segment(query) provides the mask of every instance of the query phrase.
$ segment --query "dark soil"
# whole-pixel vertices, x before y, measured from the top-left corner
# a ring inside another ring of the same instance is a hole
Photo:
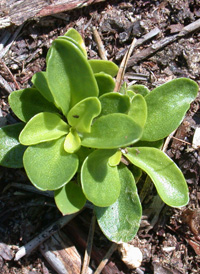
[[[185,26],[200,18],[200,2],[196,0],[173,0],[157,1],[140,0],[136,1],[108,1],[60,14],[26,22],[9,50],[0,62],[0,74],[6,81],[8,86],[0,86],[0,126],[16,122],[16,118],[10,109],[7,101],[10,90],[18,89],[13,78],[21,89],[31,85],[31,79],[34,73],[45,69],[45,57],[52,40],[58,36],[64,34],[69,27],[73,27],[79,31],[85,40],[88,52],[89,58],[99,58],[98,51],[92,32],[92,26],[96,26],[106,49],[108,59],[120,64],[126,50],[134,37],[138,39],[156,27],[160,28],[160,34],[136,49],[134,53],[140,52],[165,37],[169,37],[177,33]],[[167,153],[177,164],[185,175],[190,191],[190,202],[186,207],[178,209],[170,208],[161,204],[162,209],[159,215],[155,220],[155,207],[149,210],[149,206],[156,196],[155,190],[143,203],[143,218],[140,229],[132,244],[140,248],[143,254],[143,260],[139,270],[129,269],[121,260],[117,251],[110,259],[111,273],[136,273],[173,274],[200,273],[200,211],[199,207],[200,195],[200,161],[199,148],[192,147],[193,137],[196,128],[200,127],[200,97],[196,98],[181,125],[168,145]],[[52,198],[39,195],[20,189],[16,183],[30,185],[23,169],[13,170],[0,167],[0,274],[39,274],[56,273],[46,261],[38,250],[16,262],[12,258],[15,251],[43,230],[47,225],[52,223],[61,216],[55,206]],[[152,56],[136,63],[127,69],[128,72],[146,75],[144,80],[135,80],[136,83],[144,84],[150,89],[177,77],[188,77],[200,84],[200,32],[194,32],[180,39],[161,49]],[[66,227],[65,231],[82,255],[84,254],[78,236],[87,238],[91,217],[91,211],[82,213]],[[105,254],[111,244],[96,228],[94,243],[98,250],[97,254]],[[15,33],[16,27],[9,28],[0,30],[0,42],[9,33]],[[98,262],[92,259],[91,267],[96,268]],[[125,80],[130,82],[126,76]]]

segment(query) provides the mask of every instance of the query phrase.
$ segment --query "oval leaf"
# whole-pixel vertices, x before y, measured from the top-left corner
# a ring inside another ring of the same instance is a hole
[[[106,93],[113,92],[115,86],[115,82],[113,78],[108,74],[101,72],[99,73],[95,73],[94,75],[98,85],[99,91],[99,96],[100,96]]]
[[[47,100],[54,103],[54,99],[52,95],[48,85],[46,72],[42,71],[40,72],[38,72],[33,75],[32,80],[31,80],[33,84],[37,89],[43,96]]]
[[[37,144],[39,143],[57,139],[62,136],[67,134],[69,130],[69,126],[62,120],[58,114],[44,112],[36,115],[28,122],[20,134],[19,139],[20,143],[24,145],[30,145]]]
[[[73,181],[72,181],[68,183],[63,187],[62,188],[55,191],[55,195],[54,196],[56,204],[58,208],[61,212],[63,215],[68,214],[72,214],[76,212],[77,212],[83,208],[86,202],[86,199],[83,193],[82,188]]]
[[[66,152],[71,153],[73,153],[77,151],[81,146],[81,141],[79,136],[77,132],[75,131],[77,130],[70,129],[70,131],[66,137],[64,144],[64,148]]]
[[[135,92],[133,93],[139,94],[143,96],[145,96],[150,92],[148,88],[146,86],[142,85],[132,85],[127,88],[127,92],[130,91]]]
[[[109,165],[111,166],[115,166],[119,165],[120,161],[121,161],[122,153],[119,149],[116,153],[109,158]]]
[[[70,28],[65,34],[65,36],[72,38],[76,43],[78,43],[82,51],[85,56],[86,57],[87,57],[87,53],[84,41],[83,42],[82,36],[79,34],[80,33],[73,28]]]
[[[111,61],[105,60],[96,59],[92,59],[88,61],[90,62],[89,63],[92,69],[95,74],[98,73],[103,72],[112,76],[112,77],[116,76],[119,69],[117,65]]]
[[[60,188],[71,180],[75,174],[78,168],[78,157],[74,154],[68,154],[64,149],[64,137],[60,138],[60,139],[48,142],[43,143],[28,147],[24,154],[23,160],[25,169],[28,176],[33,185],[41,190],[55,190]]]
[[[105,115],[113,113],[128,113],[128,111],[130,107],[130,100],[128,96],[117,93],[108,93],[103,95],[99,98],[102,108],[101,115]]]
[[[11,125],[0,128],[0,141],[1,139],[0,146],[0,165],[5,167],[14,168],[19,168],[23,167],[23,162],[22,160],[24,152],[26,148],[26,147],[20,144],[18,140],[19,135],[24,126],[24,124],[23,123],[19,123],[17,124]]]
[[[25,122],[26,122],[35,115],[41,112],[58,112],[58,109],[51,103],[46,100],[40,93],[37,89],[33,88],[26,88],[26,89],[14,91],[9,96],[9,102],[10,106],[17,117],[21,120]]]
[[[159,195],[164,202],[168,205],[174,207],[178,207],[186,205],[188,202],[189,197],[188,194],[188,189],[187,184],[183,175],[179,168],[176,165],[168,156],[158,149],[151,147],[139,147],[137,148],[128,148],[128,153],[124,155],[130,162],[142,169],[146,172],[154,183]]]
[[[53,95],[54,99],[57,104],[61,109],[64,115],[66,116],[68,112],[70,107],[73,106],[80,101],[88,97],[93,97],[98,96],[98,87],[91,68],[89,65],[87,60],[76,46],[75,44],[69,41],[62,39],[56,39],[53,43],[51,52],[48,60],[47,69],[47,76],[49,87]]]
[[[91,133],[83,133],[82,144],[83,146],[95,148],[106,148],[104,149],[113,148],[117,148],[126,146],[134,143],[138,141],[142,134],[142,128],[137,124],[127,115],[119,113],[113,113],[115,114],[110,114],[102,116],[95,121],[91,128]]]
[[[91,130],[91,124],[93,119],[100,114],[101,110],[101,105],[99,100],[95,97],[90,97],[83,100],[78,103],[72,108],[70,110],[67,116],[68,123],[79,132],[90,132]]]
[[[95,207],[95,211],[97,218],[98,223],[101,229],[107,238],[112,241],[119,243],[123,242],[127,242],[133,239],[135,235],[136,235],[140,225],[140,221],[142,214],[142,210],[134,178],[130,171],[124,166],[120,166],[119,171],[119,176],[121,184],[121,191],[119,197],[115,203],[108,207],[101,208],[99,207]]]
[[[81,173],[81,182],[83,191],[87,199],[95,205],[100,206],[108,206],[114,203],[118,197],[120,193],[120,187],[121,189],[119,178],[117,167],[112,167],[108,164],[109,158],[117,151],[113,150],[96,150],[89,155],[84,162],[82,166]]]
[[[134,96],[131,102],[131,106],[129,111],[128,114],[133,120],[143,128],[146,122],[147,118],[147,107],[146,102],[143,96],[139,94],[138,94]]]
[[[154,141],[165,138],[167,136],[180,125],[184,117],[186,112],[190,106],[190,103],[194,100],[197,95],[198,89],[198,85],[193,81],[189,79],[184,78],[180,78],[171,81],[160,86],[156,88],[148,94],[145,98],[147,105],[147,110],[148,112],[147,117],[147,121],[145,125],[142,140],[150,141]]]

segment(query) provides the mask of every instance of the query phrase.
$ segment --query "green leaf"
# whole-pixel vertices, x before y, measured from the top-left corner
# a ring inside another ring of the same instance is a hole
[[[124,166],[120,166],[119,171],[119,176],[121,184],[121,191],[119,196],[116,202],[110,206],[102,208],[98,207],[95,207],[95,211],[97,218],[98,223],[101,229],[107,238],[112,241],[119,243],[123,242],[127,242],[133,239],[135,235],[136,235],[140,225],[140,221],[142,214],[142,210],[141,205],[137,191],[134,178],[130,171]]]
[[[54,99],[56,103],[61,109],[64,115],[66,116],[70,108],[76,104],[80,101],[88,97],[94,97],[98,96],[98,87],[94,76],[91,68],[87,60],[76,46],[75,44],[67,40],[61,39],[56,39],[53,43],[51,52],[48,60],[47,69],[47,76],[49,87],[53,95]]]
[[[70,129],[70,131],[66,137],[64,144],[64,148],[66,152],[71,153],[73,153],[77,151],[81,146],[81,140],[76,130],[72,129]]]
[[[128,148],[128,153],[124,155],[130,162],[142,169],[146,172],[154,183],[158,193],[162,200],[168,205],[174,207],[178,207],[186,205],[188,202],[189,197],[188,194],[188,189],[187,184],[183,175],[180,169],[176,165],[168,156],[158,149],[154,148],[146,147],[140,147],[136,148]]]
[[[89,63],[92,68],[92,69],[95,74],[98,73],[103,72],[112,76],[112,77],[116,76],[119,69],[117,65],[111,61],[105,60],[96,59],[93,59],[89,60]]]
[[[160,86],[156,88],[148,94],[145,98],[147,105],[147,110],[148,112],[147,117],[147,121],[145,125],[142,140],[150,141],[154,141],[165,138],[167,136],[180,125],[184,117],[186,112],[190,108],[190,103],[194,100],[197,95],[198,89],[198,85],[193,81],[189,79],[184,78],[180,78],[171,81]]]
[[[143,128],[146,122],[147,118],[147,107],[146,102],[143,96],[139,94],[138,94],[134,96],[131,102],[131,106],[129,111],[128,114],[133,120]]]
[[[86,199],[83,193],[82,188],[73,181],[72,181],[68,183],[63,187],[62,188],[55,191],[55,201],[58,208],[61,212],[63,215],[68,214],[72,214],[76,212],[77,212],[83,208],[86,202]]]
[[[83,191],[87,199],[95,205],[100,206],[108,206],[114,203],[118,197],[120,193],[120,187],[121,189],[119,178],[117,167],[112,167],[108,164],[109,158],[117,151],[113,150],[96,150],[89,155],[84,162],[82,166],[81,173],[81,182]]]
[[[128,111],[130,107],[130,100],[128,96],[117,93],[107,93],[103,95],[99,98],[102,108],[101,115],[105,115],[113,113],[128,113]]]
[[[160,149],[162,148],[164,140],[162,138],[161,140],[153,141],[155,142],[143,141],[139,141],[137,142],[132,146],[137,147],[154,147]]]
[[[78,44],[82,50],[82,51],[85,56],[86,57],[87,57],[87,53],[84,41],[83,42],[82,36],[79,34],[80,33],[73,28],[70,28],[65,34],[65,36],[72,38],[77,44],[78,42]]]
[[[43,143],[28,147],[24,154],[23,160],[25,169],[28,176],[30,180],[34,186],[41,190],[55,190],[60,188],[71,180],[75,174],[78,168],[78,157],[74,154],[68,154],[64,149],[64,141],[65,137],[48,142]]]
[[[46,100],[40,93],[37,89],[33,88],[26,88],[26,89],[14,91],[9,96],[9,102],[10,106],[17,117],[21,120],[25,122],[26,122],[35,115],[39,113],[44,111],[49,112],[58,112],[58,109],[51,103]]]
[[[99,91],[99,96],[100,96],[106,93],[113,92],[115,86],[115,82],[112,76],[110,76],[110,75],[103,72],[99,72],[101,73],[95,73],[94,75],[98,85]]]
[[[122,155],[122,153],[119,149],[116,153],[109,158],[109,162],[108,162],[110,166],[115,166],[119,165]]]
[[[48,85],[46,72],[42,71],[40,72],[38,72],[33,75],[32,80],[31,80],[33,84],[45,99],[49,101],[54,103],[54,99]]]
[[[139,94],[143,96],[145,96],[150,92],[148,88],[146,86],[142,85],[132,85],[127,88],[127,92],[130,91],[135,92],[133,93]]]
[[[119,113],[113,113],[115,114],[110,114],[102,116],[95,121],[91,129],[91,133],[84,133],[82,139],[82,145],[87,147],[109,149],[123,147],[134,143],[138,141],[142,134],[142,128],[137,124],[127,115]]]
[[[57,139],[62,136],[67,134],[69,130],[69,126],[62,120],[58,114],[54,113],[51,113],[43,112],[34,116],[26,125],[20,134],[19,139],[20,143],[24,145],[32,145],[40,143]]]
[[[99,100],[95,97],[90,97],[83,100],[78,103],[72,108],[70,110],[68,113],[67,118],[69,124],[78,131],[81,132],[90,132],[91,130],[91,124],[93,119],[100,114],[101,110],[101,105]]]
[[[18,140],[19,134],[22,129],[23,129],[24,125],[23,123],[19,123],[17,124],[11,125],[0,128],[0,141],[1,139],[0,146],[0,165],[5,167],[14,168],[19,168],[23,167],[23,162],[22,160],[24,152],[26,148],[26,147],[20,144]]]

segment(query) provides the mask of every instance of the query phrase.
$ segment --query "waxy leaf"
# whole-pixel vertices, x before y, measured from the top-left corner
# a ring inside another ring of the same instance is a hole
[[[180,78],[171,81],[160,86],[156,88],[148,94],[145,98],[147,105],[147,110],[148,112],[147,117],[147,121],[145,125],[143,135],[141,139],[148,141],[154,141],[165,138],[167,136],[180,125],[184,117],[186,112],[190,108],[190,103],[194,100],[197,95],[198,89],[198,85],[193,81],[189,79],[184,78]]]
[[[26,122],[35,115],[41,112],[58,112],[58,110],[55,106],[55,105],[47,101],[40,93],[37,89],[33,88],[26,88],[26,89],[14,91],[9,96],[9,102],[10,106],[17,117],[22,121]]]
[[[75,44],[67,40],[61,39],[56,39],[53,43],[51,52],[48,60],[47,69],[47,76],[49,87],[56,103],[61,109],[64,115],[66,116],[70,108],[80,101],[88,97],[93,97],[98,96],[98,87],[94,76],[91,68],[87,60],[80,51]]]
[[[99,99],[101,103],[102,108],[101,115],[105,115],[113,113],[128,113],[128,111],[130,107],[130,100],[128,96],[127,95],[123,95],[118,93],[113,93],[107,93],[101,96]]]
[[[46,72],[42,71],[40,72],[38,72],[33,75],[32,80],[31,80],[34,85],[37,89],[43,96],[47,100],[54,103],[54,99],[48,85]]]
[[[94,75],[98,85],[99,91],[99,96],[100,96],[106,93],[113,92],[115,86],[115,82],[112,76],[110,76],[110,75],[103,72],[99,72],[101,73],[95,73]]]
[[[95,207],[95,211],[97,218],[98,223],[101,229],[108,239],[114,242],[120,243],[123,242],[127,242],[133,239],[135,235],[136,235],[140,225],[140,221],[142,214],[142,210],[140,200],[137,191],[134,178],[128,168],[124,166],[119,166],[119,176],[121,184],[121,189],[119,197],[115,203],[108,207]]]
[[[168,156],[158,149],[151,147],[140,147],[136,148],[128,148],[128,153],[124,155],[129,161],[140,168],[146,172],[154,183],[160,197],[167,205],[174,207],[178,207],[186,205],[188,202],[189,197],[188,194],[188,189],[187,184],[183,175],[180,169],[176,165]]]
[[[64,141],[65,137],[48,142],[43,143],[28,147],[24,154],[23,160],[25,169],[28,176],[30,180],[34,186],[41,190],[55,190],[60,188],[71,180],[75,174],[78,168],[78,159],[77,155],[73,154],[68,154],[64,149]]]
[[[113,113],[115,114],[110,114],[102,116],[95,121],[91,128],[91,133],[84,133],[82,139],[82,145],[87,147],[108,149],[123,147],[134,143],[138,141],[142,134],[142,128],[137,124],[127,115],[119,113]]]
[[[110,166],[115,166],[119,165],[122,155],[122,153],[119,149],[116,153],[109,158],[109,162],[108,162]]]
[[[72,181],[68,183],[63,187],[62,188],[55,191],[55,195],[54,196],[56,204],[58,208],[61,212],[63,215],[68,214],[72,214],[76,212],[77,212],[83,208],[86,202],[86,199],[83,193],[82,188],[73,181]]]
[[[19,123],[17,124],[9,125],[2,128],[0,128],[0,165],[3,166],[11,168],[19,168],[23,167],[23,162],[22,160],[24,152],[26,148],[26,147],[20,144],[18,140],[19,135],[24,126],[24,124],[23,123]]]
[[[143,128],[146,122],[147,118],[147,107],[146,102],[143,96],[139,94],[138,94],[134,96],[131,102],[131,106],[129,111],[128,114],[133,120]]]
[[[108,164],[109,158],[117,151],[113,150],[96,150],[89,155],[84,162],[82,166],[81,173],[81,182],[83,191],[87,199],[95,205],[105,207],[103,206],[108,206],[114,203],[117,199],[120,193],[120,189],[121,187],[117,167],[112,167]]]
[[[72,129],[70,129],[70,131],[66,137],[64,144],[64,148],[66,152],[71,153],[73,153],[77,151],[81,146],[81,140],[76,130]]]
[[[132,85],[127,88],[127,92],[129,91],[133,91],[134,93],[139,94],[143,96],[145,96],[150,92],[148,88],[146,86],[142,85]]]
[[[98,73],[103,72],[112,76],[112,77],[116,76],[119,69],[117,65],[111,61],[105,60],[96,59],[92,59],[88,61],[90,65],[91,66],[93,71],[95,74]]]
[[[53,140],[57,139],[62,136],[67,134],[69,130],[69,126],[62,120],[58,114],[54,113],[43,112],[34,116],[26,125],[20,134],[19,139],[20,143],[24,145],[31,145]]]
[[[87,57],[87,53],[84,41],[83,42],[82,36],[79,34],[80,33],[73,28],[70,28],[65,34],[65,36],[72,38],[75,42],[77,42],[82,50],[82,51],[85,56],[86,57]]]
[[[83,100],[78,103],[72,108],[70,110],[68,113],[67,118],[69,124],[78,131],[81,132],[90,132],[91,130],[91,124],[93,119],[100,114],[101,110],[101,105],[99,100],[95,97],[90,97]]]

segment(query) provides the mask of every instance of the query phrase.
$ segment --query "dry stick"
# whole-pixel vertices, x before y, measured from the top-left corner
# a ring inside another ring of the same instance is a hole
[[[101,59],[106,60],[107,60],[107,58],[106,51],[105,51],[103,43],[97,30],[96,27],[91,28],[93,29],[93,32],[94,38],[97,44],[97,49],[98,47],[99,54],[101,58]]]
[[[95,214],[93,214],[93,215],[89,231],[88,237],[87,244],[84,257],[83,265],[82,269],[81,274],[87,274],[90,261],[92,248],[93,242],[94,233],[96,220]]]
[[[100,274],[103,269],[107,263],[114,251],[117,249],[118,245],[119,244],[113,243],[112,244],[108,251],[104,257],[94,273],[95,274]]]
[[[116,84],[114,90],[114,92],[119,92],[121,85],[125,72],[126,66],[130,56],[131,55],[134,48],[136,44],[137,40],[135,37],[132,42],[123,59],[120,65],[120,66],[116,79]]]
[[[24,23],[18,27],[15,32],[9,40],[7,45],[0,51],[0,58],[1,60],[10,48],[17,37],[22,29],[24,25]]]
[[[6,92],[10,94],[13,90],[12,89],[6,80],[0,75],[0,87],[4,89]]]
[[[136,63],[145,59],[153,55],[158,51],[170,44],[183,37],[193,32],[195,32],[199,30],[200,28],[200,19],[199,19],[194,22],[188,25],[182,29],[179,33],[169,37],[165,37],[165,38],[161,40],[156,42],[156,44],[154,44],[146,49],[145,49],[138,53],[133,55],[129,60],[127,66],[128,67],[132,66]]]
[[[17,261],[23,257],[24,256],[29,254],[42,243],[59,230],[63,227],[70,221],[78,214],[80,213],[80,211],[77,213],[73,214],[62,217],[52,224],[41,233],[29,242],[20,248],[16,254],[14,260]]]
[[[5,63],[5,62],[2,61],[2,63],[4,67],[7,71],[15,84],[17,90],[21,89],[20,88],[19,84],[17,82],[12,73]]]

